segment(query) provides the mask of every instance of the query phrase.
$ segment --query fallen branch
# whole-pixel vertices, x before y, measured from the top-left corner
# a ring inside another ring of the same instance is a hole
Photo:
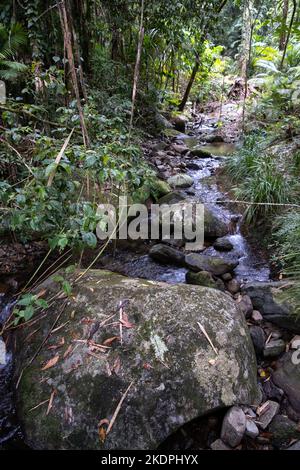
[[[108,435],[112,428],[120,411],[122,405],[128,393],[134,382],[135,381],[132,381],[122,396],[110,421],[107,430],[106,435]]]
[[[216,355],[218,355],[218,352],[212,342],[208,334],[203,326],[198,322],[197,323],[201,331],[204,335],[205,336],[209,343]]]

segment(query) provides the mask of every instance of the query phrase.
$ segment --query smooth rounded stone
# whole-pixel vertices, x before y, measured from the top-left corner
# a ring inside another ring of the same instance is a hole
[[[202,147],[194,147],[190,149],[191,154],[195,157],[206,158],[212,158],[212,154],[208,151],[206,150]]]
[[[175,151],[175,152],[180,154],[184,154],[189,151],[188,147],[183,144],[184,145],[177,144],[179,143],[174,143],[171,145],[171,149]]]
[[[300,351],[295,350],[286,353],[276,362],[276,369],[273,373],[272,377],[274,382],[278,387],[282,389],[287,396],[290,403],[296,412],[300,413]]]
[[[210,209],[205,205],[204,210],[204,231],[205,239],[215,239],[221,237],[222,237],[228,233],[228,227],[226,223],[212,210]]]
[[[183,284],[172,285],[165,283],[125,277],[108,271],[92,270],[74,285],[72,295],[65,306],[65,299],[56,299],[39,323],[39,328],[29,341],[24,341],[35,326],[26,325],[17,331],[14,380],[18,381],[22,369],[24,373],[17,389],[16,404],[26,443],[33,449],[140,449],[149,450],[154,449],[181,426],[198,417],[237,403],[254,403],[259,401],[254,354],[245,319],[240,316],[232,299],[227,295],[214,289]],[[124,400],[110,433],[103,444],[99,441],[99,421],[112,418],[123,396]],[[23,370],[50,330],[60,311],[60,327],[31,364]],[[122,300],[125,304],[123,316],[122,343],[116,337],[104,354],[92,347],[120,335],[119,307]],[[46,298],[53,298],[60,289],[54,280],[48,279],[38,288],[47,290]],[[50,413],[46,415],[47,405],[29,410],[49,397],[55,388],[56,392]],[[198,326],[198,322],[204,327],[218,352],[217,356]],[[56,355],[60,356],[57,363],[46,370],[42,370]],[[65,344],[57,350],[50,350],[48,346],[61,344]],[[78,271],[73,275],[77,278],[84,271]],[[91,337],[93,331],[92,342],[81,341]],[[100,321],[102,327],[94,329]]]
[[[233,448],[240,444],[244,436],[246,428],[246,418],[244,413],[242,409],[236,406],[234,406],[228,410],[223,420],[221,432],[221,438],[223,442]]]
[[[300,451],[300,440],[296,442],[287,448],[286,450],[289,450]]]
[[[257,357],[259,357],[263,354],[265,345],[265,341],[266,339],[265,334],[262,328],[258,326],[250,326],[250,334],[254,347]]]
[[[287,416],[278,414],[274,418],[269,427],[268,430],[272,435],[271,442],[275,447],[280,448],[284,448],[288,446],[292,439],[300,439],[300,430],[299,425],[289,419]]]
[[[185,262],[187,267],[194,271],[206,271],[210,272],[214,275],[219,276],[229,271],[233,271],[236,266],[240,262],[218,257],[214,257],[203,254],[195,253],[190,253],[185,256]]]
[[[0,335],[0,366],[6,364],[6,347],[5,343]]]
[[[249,295],[253,303],[254,309],[259,310],[265,320],[273,323],[282,328],[287,329],[296,333],[300,333],[300,318],[295,315],[295,306],[293,300],[292,294],[290,294],[290,301],[286,300],[287,292],[292,285],[293,284],[286,281],[280,281],[276,282],[256,282],[246,283],[242,291]]]
[[[246,436],[251,437],[249,438],[255,439],[259,434],[259,430],[257,426],[253,420],[249,419],[247,419],[246,422],[246,430],[245,432]]]
[[[231,273],[226,273],[221,276],[224,281],[227,282],[231,280],[233,279],[231,278],[233,278]]]
[[[290,343],[290,349],[299,349],[300,347],[300,335],[297,335],[293,337]]]
[[[263,392],[268,400],[274,400],[279,402],[280,403],[282,399],[284,393],[283,390],[278,387],[273,383],[272,379],[264,381],[262,381],[262,384]]]
[[[176,248],[180,248],[184,247],[185,243],[185,241],[181,239],[167,238],[169,239],[163,239],[162,238],[161,243],[172,246],[172,247]]]
[[[253,321],[256,321],[254,322],[259,323],[263,321],[263,317],[259,311],[257,310],[253,310],[251,317]]]
[[[172,130],[173,130],[173,125],[161,114],[157,112],[155,114],[155,123],[158,129],[165,130],[169,129]]]
[[[264,404],[264,409],[262,413],[259,416],[257,423],[260,428],[264,430],[269,426],[273,419],[279,411],[280,406],[277,402],[269,400],[269,401]]]
[[[168,194],[172,192],[172,188],[170,186],[167,182],[163,180],[158,179],[154,181],[151,186],[151,194],[152,194],[157,198],[159,198]]]
[[[210,447],[211,447],[212,450],[222,450],[220,451],[228,450],[232,450],[231,447],[227,446],[221,439],[218,439],[212,443]]]
[[[194,272],[188,271],[186,274],[186,283],[191,284],[203,286],[220,289],[220,290],[224,290],[224,285],[221,280],[214,280],[212,274],[206,271]]]
[[[246,318],[250,318],[252,314],[253,310],[253,305],[250,296],[246,295],[241,295],[237,301],[237,303],[241,311],[245,316]]]
[[[169,146],[168,145],[167,143],[163,141],[161,141],[157,142],[157,143],[153,145],[152,150],[155,152],[162,151],[167,150],[165,149]]]
[[[240,282],[234,278],[227,283],[227,287],[228,291],[232,294],[236,294],[240,289]]]
[[[177,204],[182,201],[185,200],[186,196],[183,191],[172,191],[159,199],[157,202],[160,205],[165,204],[174,205],[172,204]]]
[[[184,115],[181,114],[173,117],[172,117],[171,121],[175,129],[176,130],[182,133],[185,133],[186,129],[186,126],[188,122],[188,118]]]
[[[286,348],[286,346],[285,342],[281,339],[275,339],[277,340],[272,340],[268,342],[265,346],[263,353],[264,357],[267,358],[273,358],[278,356],[284,352]]]
[[[216,239],[213,245],[216,250],[221,251],[229,251],[233,249],[233,245],[227,237],[222,237]]]
[[[220,143],[224,142],[224,138],[220,135],[210,135],[206,137],[205,138],[205,142],[210,143]]]
[[[170,177],[167,181],[170,186],[174,188],[187,188],[193,185],[194,181],[192,177],[188,175],[183,173],[184,174],[178,174]]]
[[[184,254],[180,251],[174,248],[163,243],[161,243],[151,247],[149,251],[149,256],[156,261],[163,264],[174,264],[180,266],[184,266],[185,262],[185,258]]]

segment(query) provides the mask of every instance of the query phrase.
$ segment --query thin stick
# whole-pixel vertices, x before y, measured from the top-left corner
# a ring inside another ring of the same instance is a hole
[[[197,323],[200,329],[205,336],[209,343],[216,355],[218,355],[218,352],[212,342],[204,327],[198,322]]]
[[[108,435],[111,430],[118,415],[120,411],[122,405],[128,393],[134,382],[135,381],[132,381],[122,396],[116,408],[111,420],[110,419],[109,425],[107,429],[106,435]]]
[[[122,346],[123,342],[123,329],[122,327],[123,313],[122,301],[120,301],[119,306],[119,323],[120,339],[120,343]]]
[[[46,399],[48,400],[45,400],[40,403],[32,408],[27,411],[30,412],[38,408],[44,404],[49,402],[50,400],[51,399]]]
[[[68,145],[72,135],[74,131],[74,128],[73,128],[68,136],[65,141],[62,147],[55,160],[55,166],[54,170],[50,173],[49,178],[47,183],[47,187],[50,187],[52,184],[56,171],[56,170],[65,151]]]

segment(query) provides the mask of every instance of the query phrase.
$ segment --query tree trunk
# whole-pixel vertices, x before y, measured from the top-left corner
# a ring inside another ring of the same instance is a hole
[[[68,20],[67,11],[65,0],[62,0],[59,6],[59,10],[63,29],[64,41],[64,47],[67,53],[68,63],[71,75],[72,86],[76,99],[80,122],[82,133],[83,141],[85,146],[88,147],[90,144],[89,138],[85,122],[82,108],[80,98],[78,82],[74,62],[74,58],[72,44],[72,38],[71,31]]]
[[[248,68],[251,49],[252,29],[252,20],[253,0],[244,0],[243,16],[242,27],[242,40],[239,64],[240,72],[241,77],[246,81],[247,77]]]
[[[188,100],[191,89],[198,71],[200,66],[199,57],[196,57],[196,61],[192,71],[192,73],[187,86],[181,102],[178,107],[179,111],[183,111],[185,107]]]
[[[284,46],[282,57],[280,65],[280,69],[282,69],[284,62],[286,54],[287,48],[292,30],[297,9],[297,0],[293,0],[293,9],[291,18],[287,34]]]
[[[283,0],[282,20],[281,26],[281,30],[279,42],[279,50],[282,51],[284,50],[286,39],[286,33],[287,21],[289,6],[289,0]]]

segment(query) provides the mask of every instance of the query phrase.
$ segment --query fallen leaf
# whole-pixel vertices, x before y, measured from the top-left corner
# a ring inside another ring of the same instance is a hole
[[[72,345],[69,345],[65,352],[64,351],[63,357],[64,359],[71,353],[72,349]]]
[[[107,338],[103,343],[103,345],[107,345],[105,346],[109,345],[116,340],[119,340],[120,339],[119,336],[114,336],[110,338]]]
[[[52,358],[43,366],[41,370],[46,370],[56,365],[59,359],[59,355],[57,355]]]
[[[130,329],[128,328],[133,328],[134,326],[134,324],[130,322],[129,322],[127,314],[123,312],[122,319],[121,318],[120,322],[124,327]]]
[[[143,366],[144,369],[148,370],[153,369],[153,365],[152,367],[149,363],[144,363]]]
[[[98,431],[99,439],[102,444],[105,442],[107,433],[107,427],[109,424],[109,420],[105,419],[103,419],[99,422],[98,427]]]

